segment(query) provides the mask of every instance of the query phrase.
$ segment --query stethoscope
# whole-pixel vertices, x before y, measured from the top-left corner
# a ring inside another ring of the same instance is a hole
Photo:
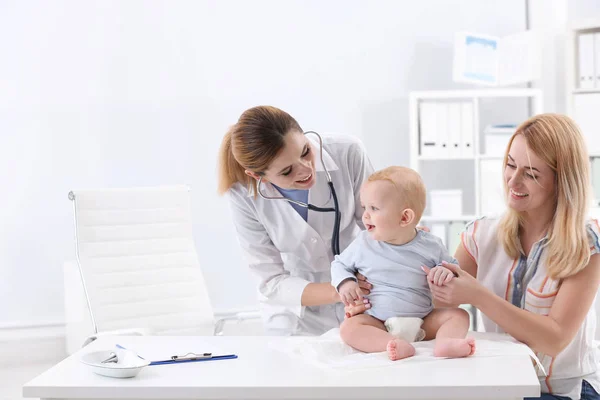
[[[320,146],[320,155],[321,163],[326,174],[327,181],[334,204],[334,208],[327,208],[314,206],[314,205],[283,197],[273,197],[265,196],[261,191],[262,177],[259,178],[257,189],[258,194],[264,199],[271,200],[285,200],[296,205],[307,208],[310,210],[320,212],[335,212],[334,224],[331,247],[334,256],[340,254],[339,245],[339,237],[341,213],[340,214],[338,201],[335,189],[330,174],[325,165],[323,158],[323,144],[321,136],[316,131],[308,131],[303,134],[305,135],[311,133],[316,135],[318,137]]]

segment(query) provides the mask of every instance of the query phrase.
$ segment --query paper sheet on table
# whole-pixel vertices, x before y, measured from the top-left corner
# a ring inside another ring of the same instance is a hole
[[[332,329],[323,335],[315,337],[290,338],[288,346],[281,346],[281,341],[275,348],[280,351],[303,360],[316,366],[328,369],[336,368],[351,369],[360,369],[382,367],[404,362],[416,362],[440,360],[433,356],[433,341],[412,343],[417,351],[414,357],[397,361],[389,361],[386,352],[376,353],[363,353],[352,348],[343,342],[339,335],[339,329]],[[472,357],[494,357],[516,355],[528,355],[537,365],[538,375],[546,377],[546,373],[534,352],[526,345],[517,341],[509,335],[504,334],[469,332],[469,336],[476,338],[476,352]]]

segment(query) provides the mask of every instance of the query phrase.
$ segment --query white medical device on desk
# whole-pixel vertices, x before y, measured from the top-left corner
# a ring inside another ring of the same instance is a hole
[[[137,376],[144,367],[149,366],[151,362],[140,357],[134,352],[117,345],[113,351],[95,351],[81,355],[80,361],[89,367],[94,372],[100,375],[117,378],[131,378]]]
[[[215,355],[212,353],[198,353],[190,352],[180,355],[174,355],[167,359],[152,361],[147,360],[132,350],[125,348],[117,343],[113,351],[97,351],[83,354],[79,360],[90,367],[92,371],[100,375],[118,378],[131,378],[137,376],[144,367],[190,363],[194,362],[228,360],[238,358],[237,354],[229,354]]]

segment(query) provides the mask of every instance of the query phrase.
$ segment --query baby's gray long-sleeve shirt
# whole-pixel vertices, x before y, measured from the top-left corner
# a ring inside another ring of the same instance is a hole
[[[356,280],[354,273],[358,272],[367,277],[368,281],[374,285],[368,297],[372,306],[366,313],[380,320],[384,321],[391,317],[414,317],[423,318],[432,311],[433,307],[431,293],[427,284],[426,275],[421,266],[434,267],[444,261],[456,263],[456,259],[452,258],[439,238],[425,231],[418,230],[415,239],[403,245],[394,245],[372,239],[367,231],[362,231],[355,239],[340,255],[336,256],[332,264],[331,273],[333,286],[338,289],[340,284],[347,279]]]

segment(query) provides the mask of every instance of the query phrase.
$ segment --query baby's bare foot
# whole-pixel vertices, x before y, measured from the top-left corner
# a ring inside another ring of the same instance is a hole
[[[409,343],[403,340],[399,339],[393,339],[388,342],[387,347],[387,352],[390,360],[394,361],[402,359],[413,356],[415,353],[415,348]]]
[[[444,357],[455,358],[466,357],[471,355],[475,353],[476,346],[475,345],[475,340],[472,338],[459,339],[445,338],[437,339],[434,350],[434,356],[439,357]]]

